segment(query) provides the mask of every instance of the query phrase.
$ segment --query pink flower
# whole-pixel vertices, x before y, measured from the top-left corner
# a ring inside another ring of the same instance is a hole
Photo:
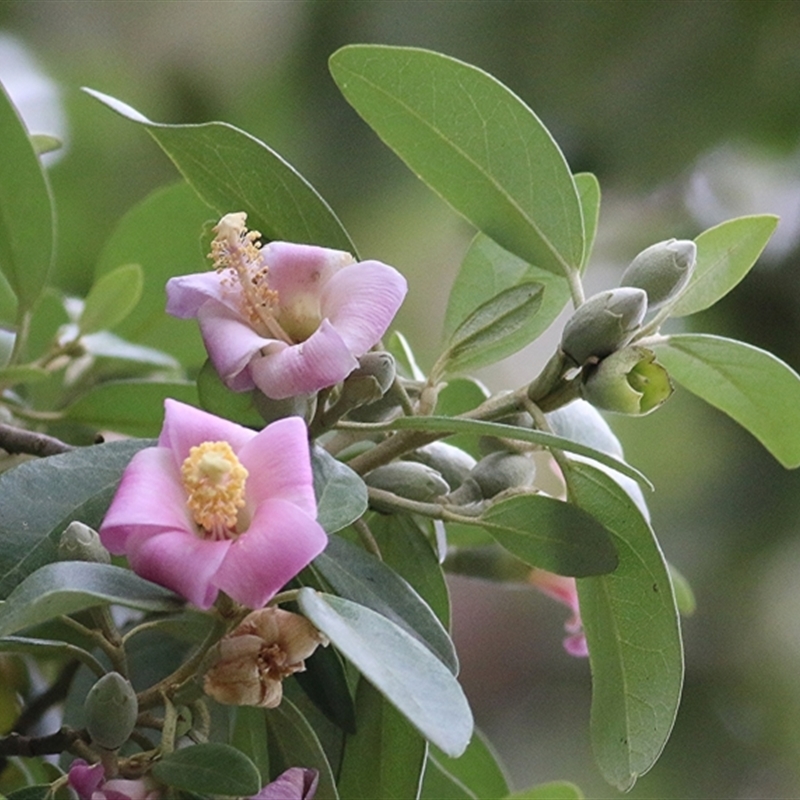
[[[258,249],[258,232],[248,232],[245,226],[246,215],[242,212],[225,216],[214,229],[218,234],[211,247],[216,270],[172,278],[167,282],[167,312],[179,318],[197,318],[210,360],[226,385],[236,392],[258,388],[267,396],[278,399],[314,392],[342,381],[358,366],[358,360],[382,337],[406,294],[407,282],[395,269],[377,261],[357,262],[345,252],[309,245],[275,242]]]
[[[567,606],[572,612],[572,616],[565,624],[565,629],[569,635],[563,640],[564,648],[571,655],[577,657],[588,657],[588,650],[581,620],[575,578],[557,575],[541,569],[533,569],[529,576],[529,582],[545,594]]]
[[[174,400],[166,400],[164,424],[156,447],[140,450],[127,467],[100,530],[101,541],[113,554],[125,554],[134,572],[145,578],[174,590],[202,609],[210,607],[220,590],[248,608],[259,608],[327,546],[327,536],[316,520],[316,507],[306,426],[298,416],[278,420],[258,433]]]
[[[68,777],[69,786],[77,793],[80,800],[158,800],[160,793],[148,778],[141,778],[136,780],[118,779],[105,780],[104,771],[102,764],[89,765],[82,759],[76,759],[70,766]]]
[[[276,779],[262,788],[259,793],[247,800],[313,800],[316,793],[318,782],[318,770],[294,767],[285,771]]]

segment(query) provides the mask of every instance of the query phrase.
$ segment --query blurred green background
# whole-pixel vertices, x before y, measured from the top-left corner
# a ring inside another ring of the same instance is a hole
[[[485,68],[518,93],[551,129],[574,170],[595,171],[604,190],[599,238],[588,281],[590,292],[612,284],[638,249],[669,236],[692,238],[705,228],[739,214],[773,212],[783,217],[775,239],[750,276],[716,308],[688,321],[701,330],[732,336],[771,350],[797,369],[800,363],[800,5],[789,0],[552,0],[281,0],[247,1],[5,0],[0,5],[0,77],[22,108],[51,108],[51,100],[20,78],[21,59],[28,58],[55,81],[64,117],[29,123],[36,133],[63,126],[66,150],[49,168],[59,217],[58,281],[67,291],[86,291],[100,250],[121,215],[155,188],[178,177],[170,162],[141,128],[130,125],[78,90],[83,84],[121,98],[156,121],[190,123],[222,118],[267,142],[306,176],[335,209],[365,256],[380,258],[407,274],[411,292],[397,322],[426,366],[435,358],[449,286],[472,232],[388,151],[341,98],[327,72],[326,59],[338,46],[357,41],[433,48]],[[746,434],[718,413],[680,391],[658,414],[639,420],[613,418],[630,460],[650,476],[658,489],[650,499],[654,525],[668,557],[691,581],[698,599],[698,612],[684,623],[688,680],[676,728],[660,762],[630,793],[637,798],[800,798],[800,476],[785,472]],[[593,766],[588,735],[590,682],[587,663],[569,658],[560,648],[564,610],[531,591],[454,580],[455,633],[463,662],[462,676],[479,722],[504,757],[516,787],[554,779],[575,780],[591,798],[614,797]],[[515,386],[550,354],[541,343],[481,376],[492,389]]]

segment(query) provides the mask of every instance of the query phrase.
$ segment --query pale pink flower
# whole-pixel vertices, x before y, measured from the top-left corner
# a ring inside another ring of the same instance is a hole
[[[260,608],[324,549],[328,538],[316,519],[317,513],[306,426],[298,416],[281,419],[256,432],[174,400],[166,400],[164,424],[156,446],[139,451],[128,465],[99,532],[102,542],[113,554],[125,554],[133,570],[142,577],[172,589],[200,608],[210,608],[220,590],[248,608]]]
[[[318,391],[345,379],[358,365],[358,359],[381,339],[406,295],[407,281],[394,268],[374,260],[356,262],[349,253],[310,245],[274,242],[258,249],[258,232],[248,232],[245,226],[246,215],[242,212],[225,216],[214,229],[218,234],[211,247],[216,270],[171,278],[167,284],[167,312],[179,318],[197,318],[210,361],[226,385],[236,392],[256,388],[275,400]]]
[[[535,568],[531,572],[528,579],[530,583],[546,595],[568,607],[572,611],[572,615],[565,623],[565,630],[569,634],[563,641],[564,648],[571,655],[578,657],[588,657],[588,650],[580,614],[578,597],[575,579],[571,577],[562,576],[540,569]]]
[[[247,800],[313,800],[317,790],[319,774],[317,770],[297,767],[293,767],[285,771],[274,780],[262,788],[259,793]]]
[[[103,766],[99,763],[90,766],[82,759],[76,759],[70,766],[68,777],[69,786],[76,792],[80,800],[158,800],[160,793],[150,779],[144,778],[133,780],[116,778],[109,780],[105,779]]]

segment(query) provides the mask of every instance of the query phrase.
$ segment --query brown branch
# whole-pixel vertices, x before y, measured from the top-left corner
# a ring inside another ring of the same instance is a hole
[[[0,447],[10,454],[27,454],[42,457],[50,456],[64,453],[74,449],[74,447],[54,437],[20,428],[11,425],[0,423]]]
[[[0,756],[6,757],[13,756],[29,757],[58,754],[71,749],[77,742],[89,742],[87,731],[63,727],[58,731],[52,734],[41,736],[27,736],[16,733],[12,733],[0,738]]]

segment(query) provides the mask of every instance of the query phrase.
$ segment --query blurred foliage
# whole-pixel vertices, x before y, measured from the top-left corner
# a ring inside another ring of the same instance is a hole
[[[407,273],[413,290],[397,322],[424,359],[441,333],[444,293],[471,238],[470,230],[421,185],[363,124],[334,87],[325,62],[338,46],[355,41],[430,47],[482,67],[513,88],[553,130],[573,169],[596,172],[604,189],[604,238],[596,243],[596,266],[620,272],[656,228],[689,237],[729,215],[772,212],[783,214],[784,244],[721,303],[698,319],[705,330],[753,342],[800,368],[800,286],[796,224],[800,178],[800,4],[778,0],[451,0],[349,0],[172,2],[62,0],[58,3],[7,0],[0,5],[0,32],[16,36],[59,84],[69,123],[66,152],[49,170],[59,215],[57,281],[67,291],[84,292],[109,266],[100,255],[121,217],[154,188],[175,181],[175,170],[142,128],[125,124],[77,89],[83,84],[123,98],[154,120],[187,124],[222,119],[255,134],[299,168],[340,215],[364,257],[379,257]],[[673,738],[656,768],[633,789],[632,797],[800,797],[797,716],[800,700],[797,585],[800,580],[797,473],[784,473],[750,437],[721,415],[680,391],[654,418],[612,420],[632,462],[651,477],[659,490],[648,499],[667,555],[694,585],[699,610],[685,626],[688,670],[685,698]],[[588,756],[588,672],[558,648],[558,621],[539,614],[533,631],[531,606],[548,602],[527,593],[507,594],[458,580],[455,585],[455,633],[478,720],[501,749],[517,785],[568,777],[592,796],[608,796]],[[497,623],[481,627],[510,642],[475,641],[470,613]],[[718,162],[753,166],[732,176],[730,191],[715,170]],[[513,640],[517,659],[499,666],[483,658],[485,652],[509,651]],[[169,224],[154,226],[154,237],[169,237]],[[197,261],[176,264],[175,273],[193,271]],[[189,253],[190,243],[179,242],[173,252]]]

